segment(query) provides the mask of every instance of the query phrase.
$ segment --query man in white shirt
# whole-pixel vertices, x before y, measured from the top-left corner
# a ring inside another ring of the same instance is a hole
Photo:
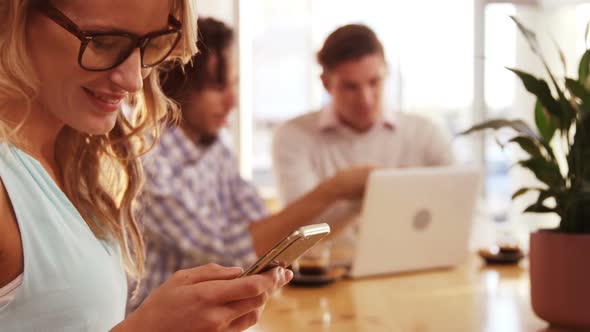
[[[414,114],[393,113],[383,109],[383,92],[387,69],[383,47],[374,32],[365,25],[350,24],[339,28],[329,35],[317,56],[319,62],[323,69],[321,78],[326,91],[331,95],[331,103],[321,110],[303,115],[286,122],[276,130],[273,145],[273,160],[279,195],[283,203],[287,204],[308,192],[319,183],[342,169],[361,164],[387,168],[437,166],[451,164],[453,160],[450,143],[444,133],[428,119]],[[344,222],[353,220],[360,210],[360,203],[340,201],[317,219],[334,223],[339,219]]]

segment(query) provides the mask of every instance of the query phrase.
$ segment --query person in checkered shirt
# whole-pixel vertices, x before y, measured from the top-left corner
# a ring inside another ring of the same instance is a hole
[[[234,64],[233,31],[223,23],[210,18],[198,20],[199,38],[198,44],[199,52],[185,68],[176,67],[162,74],[162,87],[166,95],[178,103],[181,113],[180,126],[168,126],[162,134],[159,142],[144,160],[146,182],[139,210],[139,219],[143,227],[147,250],[146,277],[128,303],[128,312],[134,311],[150,292],[177,270],[213,262],[227,266],[247,267],[276,243],[295,229],[311,223],[327,209],[341,200],[358,199],[363,195],[371,166],[356,166],[340,172],[323,182],[276,214],[269,214],[254,186],[240,176],[235,156],[219,137],[219,132],[227,123],[227,118],[237,104],[237,74]],[[330,226],[336,231],[345,227],[344,223]]]

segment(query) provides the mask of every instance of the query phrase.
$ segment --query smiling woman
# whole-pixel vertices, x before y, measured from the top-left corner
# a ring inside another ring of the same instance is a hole
[[[135,48],[127,47],[125,65],[111,71],[89,72],[73,61],[78,54],[82,55],[91,37],[90,33],[78,29],[74,23],[47,1],[14,2],[8,0],[1,11],[4,35],[0,36],[3,51],[0,72],[0,104],[2,112],[3,142],[11,142],[37,159],[48,169],[50,175],[79,209],[86,222],[98,237],[114,236],[122,244],[126,233],[136,255],[141,255],[141,242],[130,211],[130,202],[137,192],[140,172],[137,161],[128,159],[132,153],[131,145],[135,137],[165,115],[167,104],[157,98],[160,94],[156,75],[148,76],[150,68],[133,68],[137,57],[129,57]],[[99,181],[100,169],[108,161],[121,163],[117,173],[125,173],[128,183],[121,186],[125,189],[121,205],[115,204],[113,198],[119,195],[111,189],[121,187]],[[79,12],[72,17],[81,18],[84,12],[110,12],[108,1],[61,1],[71,6],[63,6],[65,11]],[[178,3],[171,9],[166,2],[152,1],[161,5],[145,10],[145,16],[172,11],[187,18],[190,23],[193,15],[190,3]],[[104,31],[120,26],[119,30],[129,26],[136,30],[152,31],[152,26],[143,26],[136,20],[117,25],[117,19],[110,23],[103,19],[101,23],[80,19],[80,23]],[[138,124],[134,128],[118,111],[124,99],[137,106]],[[194,52],[194,42],[190,32],[195,30],[191,23],[184,27],[188,32],[176,56],[184,59]],[[143,258],[138,256],[134,261],[125,255],[129,271],[139,272]],[[76,38],[66,31],[62,24],[78,31]],[[100,226],[90,215],[101,216]],[[158,21],[167,20],[166,14]],[[167,24],[156,24],[159,29]],[[31,53],[30,59],[22,56]],[[144,88],[142,77],[147,84]],[[55,150],[57,144],[61,149]]]
[[[142,139],[149,133],[158,138],[158,125],[172,107],[160,90],[158,73],[163,63],[186,62],[196,51],[196,17],[191,0],[59,0],[5,0],[0,3],[0,324],[2,330],[37,331],[122,330],[196,330],[243,329],[256,322],[268,295],[286,282],[285,272],[276,270],[256,277],[231,280],[240,274],[240,269],[209,265],[179,272],[153,293],[135,313],[123,321],[127,291],[126,274],[133,279],[141,278],[145,255],[140,231],[132,212],[143,178],[138,156],[147,149]],[[120,110],[124,103],[134,108],[133,118],[126,118]]]

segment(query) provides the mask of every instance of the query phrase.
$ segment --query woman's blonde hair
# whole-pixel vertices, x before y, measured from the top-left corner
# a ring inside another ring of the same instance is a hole
[[[129,276],[137,280],[143,272],[145,258],[144,245],[139,228],[134,216],[133,206],[143,181],[143,175],[139,157],[148,147],[145,138],[149,133],[157,140],[159,125],[174,106],[161,91],[159,81],[159,68],[155,67],[144,81],[143,89],[129,98],[128,103],[132,109],[132,119],[120,113],[113,130],[104,135],[88,135],[67,126],[62,129],[57,138],[56,160],[61,171],[66,194],[77,208],[97,237],[106,240],[115,240],[122,248],[124,264]],[[28,16],[34,1],[49,1],[45,0],[2,0],[0,4],[0,111],[12,103],[26,104],[28,112],[40,88],[28,54],[25,36]],[[171,60],[186,63],[196,51],[196,13],[192,0],[173,0],[171,13],[182,22],[183,35],[179,44],[171,56]],[[20,124],[10,123],[0,118],[0,141],[19,145],[27,142],[17,134]]]

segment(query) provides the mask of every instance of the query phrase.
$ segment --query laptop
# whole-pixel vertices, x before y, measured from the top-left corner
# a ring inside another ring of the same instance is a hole
[[[458,265],[466,259],[468,252],[468,245],[478,192],[480,173],[477,169],[453,166],[448,167],[376,170],[370,175],[361,213],[356,248],[349,275],[354,278],[446,267]]]

